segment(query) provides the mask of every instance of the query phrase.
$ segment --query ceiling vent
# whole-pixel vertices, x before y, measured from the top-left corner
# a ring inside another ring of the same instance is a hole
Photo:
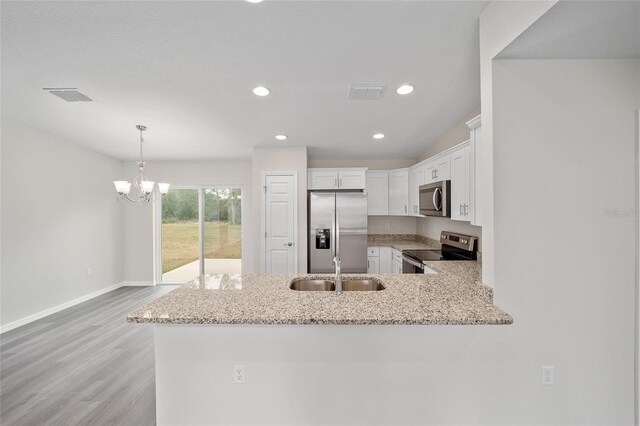
[[[93,100],[79,91],[75,88],[42,88],[45,90],[54,95],[68,102],[89,102],[93,101]]]
[[[382,98],[385,89],[385,85],[371,85],[355,84],[350,87],[349,95],[349,99],[358,100],[378,100]]]

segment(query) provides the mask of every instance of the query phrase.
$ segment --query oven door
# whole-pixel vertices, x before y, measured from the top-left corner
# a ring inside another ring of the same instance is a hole
[[[424,274],[424,264],[410,257],[405,254],[404,253],[402,257],[403,261],[403,265],[402,274]]]

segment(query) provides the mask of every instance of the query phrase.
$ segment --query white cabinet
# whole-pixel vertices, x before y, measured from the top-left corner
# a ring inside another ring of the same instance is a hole
[[[338,170],[338,177],[339,189],[366,189],[366,170]]]
[[[380,258],[376,256],[369,256],[367,259],[367,273],[374,274],[379,274],[380,272]]]
[[[380,247],[379,254],[380,261],[379,264],[379,270],[381,274],[388,274],[393,273],[392,262],[393,260],[392,255],[392,251],[391,247]]]
[[[392,249],[393,259],[393,263],[392,267],[394,275],[395,274],[402,274],[402,255],[400,251],[398,250]]]
[[[308,189],[338,189],[338,170],[312,170],[310,169],[308,173]]]
[[[425,183],[425,164],[420,164],[409,169],[409,216],[417,216],[421,217],[419,207],[419,187]]]
[[[427,183],[437,182],[450,179],[450,155],[446,154],[429,161],[425,166],[425,176],[424,180],[426,184]]]
[[[366,168],[355,168],[351,169],[308,169],[308,189],[365,189],[366,181],[365,175],[366,173]]]
[[[366,177],[367,203],[368,215],[383,215],[385,216],[389,214],[389,171],[366,171]]]
[[[389,172],[388,182],[389,186],[389,215],[395,215],[404,216],[408,215],[409,196],[408,169],[401,169],[399,170],[394,170]]]
[[[389,274],[394,272],[393,265],[393,255],[391,247],[386,247],[368,246],[367,268],[367,272],[372,273]]]
[[[481,148],[481,116],[479,115],[466,123],[470,130],[470,147],[471,151],[470,172],[470,186],[469,209],[469,219],[472,225],[482,226],[481,208],[482,196],[482,186],[480,165],[479,161]]]
[[[470,221],[469,214],[470,208],[472,208],[470,199],[471,177],[471,148],[469,143],[461,146],[451,154],[451,220]]]

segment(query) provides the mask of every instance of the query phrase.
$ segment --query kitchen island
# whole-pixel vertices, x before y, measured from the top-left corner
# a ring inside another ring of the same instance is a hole
[[[296,291],[289,288],[290,281],[301,276],[257,274],[203,276],[130,313],[128,322],[155,324],[157,424],[411,424],[444,421],[438,414],[437,405],[470,399],[474,406],[483,399],[464,386],[470,381],[487,380],[503,353],[491,346],[492,336],[509,328],[489,326],[512,324],[512,317],[492,304],[492,289],[479,283],[480,263],[462,262],[432,262],[427,266],[438,271],[438,275],[368,275],[383,281],[385,290],[353,292]],[[477,369],[476,350],[489,350],[494,355]],[[234,383],[239,364],[246,383]],[[451,382],[462,386],[454,396]],[[343,279],[358,277],[344,274]]]

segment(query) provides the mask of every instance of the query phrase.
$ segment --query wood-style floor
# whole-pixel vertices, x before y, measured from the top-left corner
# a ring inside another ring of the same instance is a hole
[[[155,424],[155,388],[154,335],[152,326],[125,323],[126,314],[143,304],[176,288],[174,285],[153,287],[123,287],[93,299],[1,335],[0,340],[0,422],[1,426],[54,425],[115,425],[138,426]]]

